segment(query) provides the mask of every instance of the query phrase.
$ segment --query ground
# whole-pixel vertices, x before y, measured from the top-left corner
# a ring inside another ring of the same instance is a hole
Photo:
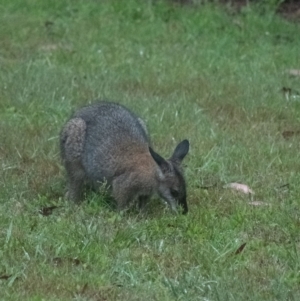
[[[3,0],[0,6],[0,288],[0,300],[108,300],[164,300],[214,301],[253,300],[261,301],[300,300],[299,232],[300,130],[300,23],[264,7],[253,6],[238,8],[207,4],[199,6],[171,4],[164,1],[77,0],[73,1]],[[64,199],[66,182],[59,152],[59,134],[64,123],[77,108],[98,99],[119,101],[144,119],[149,129],[154,149],[167,158],[180,140],[190,139],[190,151],[184,162],[189,210],[187,216],[175,215],[155,197],[144,215],[134,208],[121,214],[115,211],[104,187],[96,192],[87,191],[83,202],[77,206]]]

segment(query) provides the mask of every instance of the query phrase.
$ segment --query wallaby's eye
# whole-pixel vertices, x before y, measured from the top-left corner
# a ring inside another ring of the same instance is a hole
[[[179,196],[179,192],[177,190],[173,189],[171,189],[171,193],[174,198],[177,198]]]

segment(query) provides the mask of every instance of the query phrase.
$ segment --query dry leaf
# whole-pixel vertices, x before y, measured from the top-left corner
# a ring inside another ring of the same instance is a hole
[[[297,100],[299,98],[300,94],[297,90],[292,89],[288,87],[282,87],[281,91],[284,95],[287,101],[293,100]]]
[[[244,184],[238,183],[230,183],[226,185],[225,184],[224,188],[229,188],[233,189],[237,191],[243,192],[245,194],[254,194],[254,191],[248,186]]]
[[[50,27],[54,25],[54,22],[48,20],[44,22],[45,27]]]
[[[271,204],[260,201],[251,201],[253,202],[249,202],[248,204],[254,206],[268,206]]]
[[[246,245],[246,243],[244,243],[235,251],[234,255],[237,255],[241,253],[244,249]]]
[[[52,259],[53,264],[56,266],[62,266],[64,264],[70,264],[74,266],[77,266],[83,263],[77,258],[67,258],[69,257],[64,258],[58,257],[56,257]]]
[[[288,131],[283,131],[282,134],[283,138],[286,139],[287,139],[293,136],[298,135],[300,134],[300,131],[299,130],[295,131],[291,130],[286,130]]]
[[[5,275],[1,275],[0,278],[2,280],[7,280],[13,275],[9,275],[3,274]]]
[[[289,189],[290,185],[289,183],[285,183],[287,184],[280,185],[278,188],[280,189],[285,188]]]
[[[55,209],[62,207],[63,206],[52,206],[48,207],[44,207],[39,210],[39,213],[44,216],[48,216],[52,214],[54,212],[51,212]]]
[[[287,71],[289,75],[296,76],[300,76],[300,69],[290,69]]]
[[[60,48],[59,45],[55,44],[45,44],[47,45],[43,45],[39,47],[40,50],[45,51],[54,51]]]

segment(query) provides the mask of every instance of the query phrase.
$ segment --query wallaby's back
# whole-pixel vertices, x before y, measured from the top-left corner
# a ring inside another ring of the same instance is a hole
[[[86,124],[86,129],[84,149],[82,157],[82,163],[85,168],[87,176],[94,181],[100,181],[104,178],[110,183],[116,173],[121,173],[126,166],[127,161],[141,153],[148,153],[148,138],[145,130],[135,115],[124,107],[118,104],[102,102],[94,105],[83,108],[74,115],[75,118],[82,118]]]

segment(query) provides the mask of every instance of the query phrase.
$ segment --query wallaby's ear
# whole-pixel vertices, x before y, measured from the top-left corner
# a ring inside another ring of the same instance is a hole
[[[171,160],[176,162],[181,163],[184,158],[187,154],[189,150],[189,141],[185,139],[186,140],[184,140],[178,144],[174,151],[173,156],[172,154]]]
[[[149,150],[152,157],[155,161],[161,168],[161,169],[165,169],[169,168],[168,162],[162,157],[158,154],[150,147],[149,146]]]

